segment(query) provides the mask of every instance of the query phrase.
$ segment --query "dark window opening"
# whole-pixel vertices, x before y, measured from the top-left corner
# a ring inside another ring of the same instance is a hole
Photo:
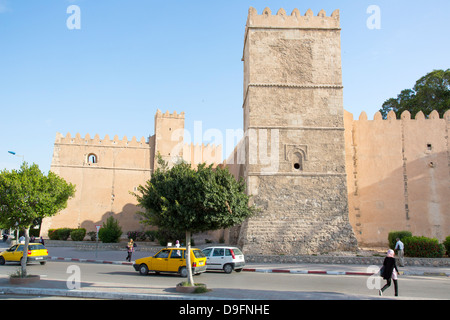
[[[88,163],[92,163],[93,164],[98,162],[97,156],[94,154],[89,154],[88,157]]]
[[[303,169],[303,157],[301,153],[299,152],[295,152],[293,156],[292,162],[294,170],[297,171],[302,171]]]

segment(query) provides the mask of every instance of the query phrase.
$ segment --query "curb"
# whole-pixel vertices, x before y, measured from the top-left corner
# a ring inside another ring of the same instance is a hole
[[[243,271],[248,272],[274,273],[279,273],[302,274],[314,274],[337,275],[341,275],[364,276],[371,276],[379,274],[377,273],[356,272],[338,271],[328,271],[306,270],[302,270],[280,269],[262,269],[248,268],[244,268]],[[421,276],[439,276],[450,277],[450,273],[436,272],[438,273],[428,272],[404,271],[400,271],[398,275]]]
[[[274,273],[280,273],[301,274],[316,274],[337,275],[352,275],[371,276],[375,274],[373,273],[356,272],[336,271],[328,271],[306,270],[302,270],[280,269],[262,269],[248,268],[244,268],[243,271],[248,272]]]
[[[38,288],[10,287],[0,287],[0,295],[21,295],[44,296],[51,296],[66,297],[86,299],[99,299],[122,300],[228,300],[231,298],[206,297],[203,295],[196,296],[192,295],[183,295],[148,293],[109,292],[105,291],[94,291],[74,289],[74,290]]]
[[[375,273],[360,272],[342,271],[329,271],[307,270],[278,269],[266,269],[246,268],[241,269],[245,272],[273,273],[305,274],[339,275],[356,276],[372,276],[377,274]],[[128,265],[132,266],[133,262],[110,261],[106,260],[84,259],[74,258],[52,257],[48,257],[48,259],[54,261],[75,262],[90,263],[107,264],[124,265]],[[400,271],[398,275],[421,276],[435,276],[450,277],[450,273],[436,272],[437,273],[431,272],[405,271]]]
[[[104,260],[86,259],[72,258],[54,257],[50,257],[49,255],[48,260],[57,261],[63,261],[67,262],[74,261],[72,262],[92,263],[109,264],[124,265],[131,265],[132,267],[133,263],[131,262],[111,261]]]

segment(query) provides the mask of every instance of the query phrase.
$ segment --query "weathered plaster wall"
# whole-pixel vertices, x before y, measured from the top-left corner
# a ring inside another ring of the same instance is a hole
[[[386,120],[382,120],[381,114],[377,113],[372,120],[368,120],[366,114],[362,113],[358,120],[353,120],[353,115],[348,112],[345,117],[346,139],[346,164],[348,176],[350,219],[360,245],[386,245],[389,231],[408,230],[415,235],[437,238],[441,241],[450,234],[450,171],[448,133],[450,121],[450,112],[445,113],[443,120],[435,111],[426,118],[420,111],[413,120],[408,112],[404,112],[398,120],[392,111]]]
[[[348,219],[343,111],[339,16],[338,10],[328,18],[322,10],[316,17],[309,10],[304,17],[296,10],[288,17],[282,8],[275,16],[266,8],[261,16],[251,7],[247,23],[244,50],[244,100],[245,160],[244,177],[247,183],[248,193],[252,194],[254,203],[261,208],[261,213],[245,222],[240,231],[239,243],[248,254],[307,254],[340,250],[352,250],[356,248],[356,240]]]

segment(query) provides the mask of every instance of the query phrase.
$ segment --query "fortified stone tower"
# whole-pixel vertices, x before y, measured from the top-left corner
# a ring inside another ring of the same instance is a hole
[[[246,28],[243,58],[244,64],[244,101],[243,105],[246,155],[244,177],[253,200],[263,211],[242,225],[238,242],[246,252],[254,254],[305,254],[356,249],[357,243],[348,219],[348,204],[346,180],[343,111],[343,88],[342,84],[339,10],[334,11],[329,18],[322,9],[316,17],[309,9],[303,17],[296,8],[289,16],[282,8],[274,16],[267,7],[260,16],[254,8],[250,8]]]
[[[155,145],[154,149],[157,153],[159,152],[162,157],[167,163],[172,164],[183,157],[183,145],[185,114],[183,111],[178,115],[176,111],[171,114],[167,111],[163,114],[160,110],[157,110],[154,123],[155,127]],[[156,170],[157,162],[155,158],[155,168]]]

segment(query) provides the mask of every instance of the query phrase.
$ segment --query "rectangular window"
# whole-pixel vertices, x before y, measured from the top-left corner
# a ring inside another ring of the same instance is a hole
[[[224,256],[224,249],[222,248],[218,249],[217,247],[215,250],[214,248],[213,256]]]

